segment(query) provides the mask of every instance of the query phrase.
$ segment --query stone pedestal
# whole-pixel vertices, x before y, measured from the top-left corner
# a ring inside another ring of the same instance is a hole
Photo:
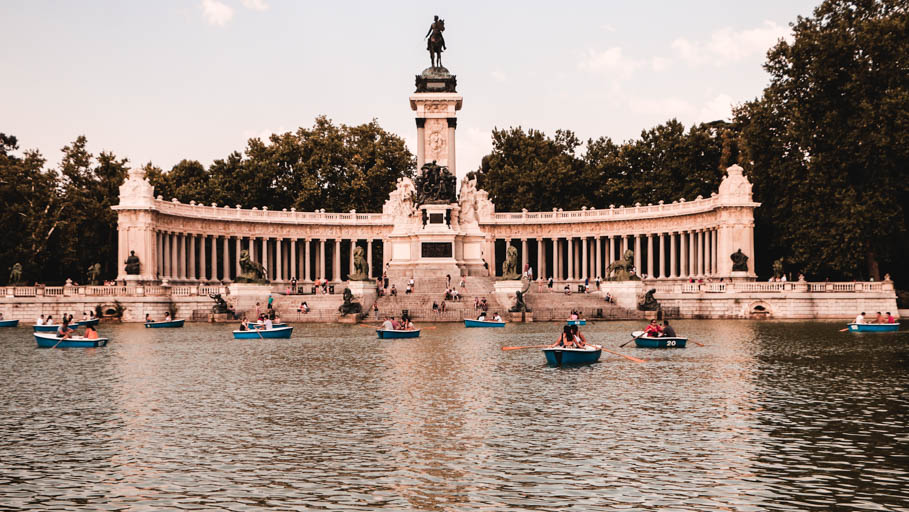
[[[522,290],[522,281],[518,280],[501,280],[495,282],[494,287],[496,298],[501,305],[507,308],[511,308],[515,302],[515,292]]]
[[[523,322],[525,323],[529,323],[533,322],[533,312],[511,312],[507,314],[511,322],[515,323],[519,323]]]
[[[375,281],[348,281],[347,286],[351,291],[355,298],[355,301],[361,303],[363,306],[365,312],[368,305],[370,308],[375,301],[377,296],[377,289]]]
[[[358,315],[352,314],[348,315],[339,315],[337,319],[337,323],[346,324],[354,324],[358,323]]]
[[[645,284],[641,281],[607,281],[600,284],[601,288],[599,294],[604,297],[606,293],[609,293],[617,305],[626,309],[636,310],[639,298],[644,292]]]
[[[260,302],[260,307],[263,312],[267,309],[267,298],[271,291],[271,286],[264,284],[238,283],[231,283],[227,288],[229,292],[227,296],[222,296],[240,317],[246,312],[255,309],[256,302]]]

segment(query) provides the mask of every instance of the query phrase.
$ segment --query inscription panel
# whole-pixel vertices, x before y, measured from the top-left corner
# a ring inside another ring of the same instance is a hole
[[[421,257],[426,258],[452,258],[452,244],[448,242],[423,242],[421,245]]]

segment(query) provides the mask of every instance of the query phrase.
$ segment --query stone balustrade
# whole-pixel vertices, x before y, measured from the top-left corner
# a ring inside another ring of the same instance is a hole
[[[785,293],[789,292],[800,293],[869,293],[894,292],[894,287],[892,281],[877,282],[808,282],[803,281],[783,282],[732,282],[690,283],[682,282],[670,283],[650,281],[644,281],[644,287],[648,289],[655,289],[657,294],[740,293]]]
[[[128,286],[92,286],[75,285],[58,287],[42,286],[14,286],[0,287],[0,297],[104,297],[108,298],[127,297],[186,297],[207,296],[217,293],[224,295],[228,293],[226,286],[168,286],[164,285]]]

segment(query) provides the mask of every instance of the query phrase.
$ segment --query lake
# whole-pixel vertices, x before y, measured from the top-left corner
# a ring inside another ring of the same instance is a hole
[[[618,348],[642,322],[601,322],[582,328],[590,341],[646,361],[640,364],[605,352],[599,364],[574,368],[548,368],[539,350],[501,351],[505,345],[535,345],[553,341],[561,327],[556,323],[511,324],[502,329],[467,329],[455,324],[426,325],[418,340],[377,340],[373,329],[361,326],[297,324],[290,340],[231,340],[230,324],[188,324],[184,329],[146,329],[141,325],[100,325],[100,334],[113,338],[109,347],[96,349],[37,349],[29,326],[0,331],[0,509],[158,510],[162,509],[437,510],[909,510],[909,334],[855,334],[839,332],[845,322],[674,321],[677,332],[691,338],[687,349]]]

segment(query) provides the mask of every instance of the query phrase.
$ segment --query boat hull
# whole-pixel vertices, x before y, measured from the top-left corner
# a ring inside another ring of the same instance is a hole
[[[55,335],[51,335],[40,333],[33,333],[39,348],[93,348],[106,346],[109,338],[86,339],[81,337],[66,339],[62,340]]]
[[[281,328],[274,328],[269,330],[263,329],[258,330],[254,329],[246,331],[233,330],[233,335],[235,339],[267,339],[290,338],[294,327],[283,327]]]
[[[90,319],[92,320],[79,321],[74,324],[77,326],[97,326],[99,322],[100,319]]]
[[[51,332],[55,333],[61,325],[55,324],[53,325],[33,325],[34,332]]]
[[[18,318],[17,320],[4,320],[0,321],[0,327],[17,327],[19,322]]]
[[[403,331],[404,330],[387,330],[377,329],[376,332],[379,339],[393,339],[414,338],[419,338],[421,331],[420,329]]]
[[[586,326],[586,319],[581,319],[577,320],[569,320],[567,321],[567,325],[572,326],[570,325]]]
[[[563,366],[580,365],[596,363],[600,358],[602,350],[600,349],[589,350],[581,349],[549,348],[542,350],[546,358],[547,362],[550,366]]]
[[[685,348],[687,343],[687,338],[679,337],[660,337],[658,338],[646,337],[635,338],[635,343],[638,348]]]
[[[850,332],[894,332],[899,330],[899,323],[877,324],[862,324],[850,323],[848,326]]]
[[[151,322],[145,323],[145,328],[180,328],[184,326],[185,319],[182,319],[163,322]]]
[[[468,319],[464,320],[465,327],[472,328],[504,327],[506,323],[503,321],[499,322],[495,321],[484,321]]]

